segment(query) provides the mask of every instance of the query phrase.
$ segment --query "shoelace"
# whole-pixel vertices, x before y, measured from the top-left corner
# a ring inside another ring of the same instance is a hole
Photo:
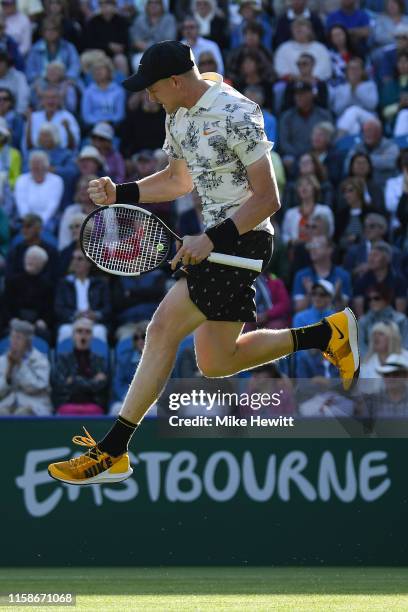
[[[97,460],[100,455],[103,455],[103,453],[97,446],[96,442],[88,432],[84,426],[85,436],[74,436],[72,439],[73,442],[78,445],[87,447],[90,449],[85,453],[77,457],[70,459],[69,462],[71,467],[77,469],[84,463],[91,459]]]

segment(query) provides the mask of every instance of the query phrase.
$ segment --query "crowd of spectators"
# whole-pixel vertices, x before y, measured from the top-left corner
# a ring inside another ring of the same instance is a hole
[[[191,46],[201,73],[214,71],[262,107],[267,138],[274,142],[272,157],[283,206],[275,218],[275,251],[269,267],[257,280],[258,327],[280,328],[310,324],[349,304],[359,318],[362,376],[372,381],[371,389],[401,400],[405,393],[384,383],[391,373],[408,382],[408,6],[401,0],[249,0],[0,0],[0,415],[84,414],[117,413],[141,354],[148,320],[174,281],[166,267],[139,278],[106,276],[93,269],[81,251],[78,238],[82,221],[93,208],[86,189],[90,179],[108,174],[117,182],[145,177],[164,167],[164,110],[144,93],[128,94],[120,83],[138,67],[142,53],[152,44],[163,39],[179,39]],[[316,351],[308,351],[253,372],[254,381],[281,377],[308,378],[321,389],[339,373]],[[151,206],[153,210],[182,235],[202,232],[199,196],[194,192],[175,201]],[[198,376],[190,337],[181,346],[173,376]],[[302,415],[314,414],[315,407],[305,398]]]

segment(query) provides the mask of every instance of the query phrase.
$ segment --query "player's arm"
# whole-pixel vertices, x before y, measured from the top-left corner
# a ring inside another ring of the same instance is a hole
[[[238,230],[240,235],[251,230],[267,218],[271,216],[280,209],[279,193],[275,175],[269,154],[263,157],[246,167],[249,182],[251,187],[252,195],[231,217]]]
[[[178,160],[169,157],[169,164],[165,169],[138,181],[116,185],[109,177],[103,177],[90,181],[88,188],[88,193],[92,201],[98,205],[109,205],[117,202],[122,203],[130,203],[135,204],[139,202],[148,203],[164,202],[173,200],[191,191],[193,187],[193,182],[186,163],[184,159]]]

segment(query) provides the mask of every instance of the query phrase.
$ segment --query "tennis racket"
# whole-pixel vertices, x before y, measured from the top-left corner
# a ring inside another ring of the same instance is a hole
[[[115,204],[110,206],[99,207],[88,215],[82,224],[80,236],[80,242],[82,250],[86,257],[102,270],[112,274],[128,276],[136,276],[154,270],[167,261],[173,241],[177,240],[182,242],[181,238],[153,213],[136,206],[125,204]],[[212,252],[207,259],[212,263],[248,269],[259,272],[262,270],[263,261]]]

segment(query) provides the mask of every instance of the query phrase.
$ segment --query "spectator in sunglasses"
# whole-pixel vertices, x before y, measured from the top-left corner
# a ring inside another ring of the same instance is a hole
[[[404,314],[407,306],[407,282],[405,278],[392,269],[392,247],[387,243],[382,240],[373,244],[367,260],[368,266],[368,270],[360,278],[355,281],[353,306],[355,314],[360,317],[364,314],[365,306],[364,297],[369,295],[368,290],[371,286],[381,284],[388,288],[392,293],[389,302],[394,305],[396,310]]]
[[[335,312],[333,302],[336,290],[334,285],[329,281],[323,279],[319,279],[313,283],[311,291],[311,305],[306,309],[296,313],[293,318],[293,325],[296,327],[314,324],[315,323]]]
[[[349,177],[356,177],[363,181],[364,185],[364,199],[367,206],[371,206],[382,214],[385,213],[384,194],[384,190],[377,182],[373,180],[373,165],[370,157],[367,153],[361,152],[362,153],[357,153],[351,158],[349,166]]]
[[[359,318],[359,333],[360,351],[366,355],[374,325],[381,322],[388,324],[392,322],[397,325],[401,336],[401,346],[408,349],[408,319],[405,314],[394,309],[392,305],[394,294],[392,287],[382,284],[372,284],[367,291],[368,312]]]
[[[20,148],[23,135],[24,120],[22,115],[16,112],[15,107],[15,98],[11,90],[5,87],[0,87],[0,116],[6,120],[11,136],[11,145],[17,149]]]

